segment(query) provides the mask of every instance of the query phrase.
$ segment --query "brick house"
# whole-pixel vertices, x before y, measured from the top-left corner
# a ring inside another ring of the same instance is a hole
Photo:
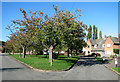
[[[91,39],[87,41],[87,47],[85,47],[85,55],[89,55],[93,53],[98,53],[102,54],[106,51],[104,51],[104,47],[105,39],[97,39],[93,40]]]
[[[108,37],[104,44],[105,44],[105,54],[108,55],[114,55],[115,54],[113,50],[114,49],[119,49],[120,51],[120,48],[119,41],[117,37]]]
[[[103,56],[106,56],[115,55],[114,51],[112,50],[115,49],[120,49],[120,45],[119,41],[117,37],[107,37],[109,38],[104,37],[104,39],[94,39],[96,40],[89,39],[87,42],[87,47],[85,47],[85,55],[89,55],[93,53],[100,53],[102,57]]]

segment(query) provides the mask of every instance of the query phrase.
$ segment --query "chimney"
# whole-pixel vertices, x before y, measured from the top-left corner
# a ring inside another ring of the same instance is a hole
[[[107,36],[105,34],[104,38],[105,40]]]

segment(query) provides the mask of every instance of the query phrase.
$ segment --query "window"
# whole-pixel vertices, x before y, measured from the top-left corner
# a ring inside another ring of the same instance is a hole
[[[103,49],[105,45],[103,43],[102,45]]]
[[[88,47],[89,49],[89,44]]]
[[[107,54],[111,54],[111,51],[107,51]]]
[[[96,44],[95,43],[94,48],[97,48],[98,44]]]
[[[107,47],[110,47],[112,45],[108,44],[107,43]]]
[[[87,52],[90,53],[90,51]]]

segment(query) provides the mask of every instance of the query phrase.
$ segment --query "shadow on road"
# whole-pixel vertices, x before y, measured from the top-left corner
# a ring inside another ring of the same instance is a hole
[[[22,68],[3,68],[1,69],[0,70],[1,71],[14,71],[20,69],[24,69]]]
[[[4,54],[0,54],[0,56],[9,56],[5,54]]]
[[[95,59],[95,57],[83,56],[82,55],[78,61],[75,66],[82,66],[80,65],[87,66],[91,66],[97,64],[104,64],[104,63]]]

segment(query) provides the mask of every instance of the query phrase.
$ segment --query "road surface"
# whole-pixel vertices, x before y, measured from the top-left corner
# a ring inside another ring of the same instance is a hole
[[[7,55],[3,54],[0,54],[0,55],[2,58],[2,68],[0,70],[0,74],[2,71],[2,79],[5,80],[118,80],[118,75],[115,73],[104,67],[103,64],[98,63],[94,58],[90,57],[81,57],[77,63],[72,69],[68,71],[56,72],[43,72],[31,69],[25,66],[12,58]]]

